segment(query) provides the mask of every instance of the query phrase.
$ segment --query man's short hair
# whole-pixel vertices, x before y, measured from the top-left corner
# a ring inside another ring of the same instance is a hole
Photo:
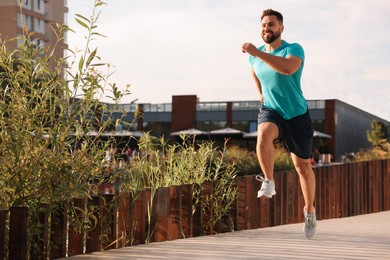
[[[278,21],[282,24],[283,24],[283,17],[281,13],[272,9],[267,9],[263,11],[261,18],[261,20],[266,16],[268,16],[275,15]]]

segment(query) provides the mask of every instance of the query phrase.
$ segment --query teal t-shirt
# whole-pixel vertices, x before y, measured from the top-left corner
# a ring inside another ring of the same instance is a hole
[[[299,69],[293,75],[286,75],[278,73],[261,60],[254,56],[249,56],[249,61],[252,66],[257,77],[260,81],[264,100],[264,105],[277,111],[283,118],[287,120],[303,114],[307,111],[307,104],[302,91],[300,82],[303,68],[304,66],[304,51],[300,44],[294,43],[288,43],[283,40],[280,47],[273,51],[269,52],[269,54],[282,57],[295,56],[301,58],[302,63]],[[265,44],[257,49],[265,52]]]

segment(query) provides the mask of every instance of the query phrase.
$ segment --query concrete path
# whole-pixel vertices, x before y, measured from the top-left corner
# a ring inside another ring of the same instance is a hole
[[[211,236],[206,236],[140,245],[90,254],[71,257],[65,259],[74,260],[111,259],[115,260],[142,259],[240,259],[357,259],[390,259],[390,211],[345,218],[318,221],[317,236],[311,240],[305,238],[302,231],[303,224],[293,224],[274,227],[225,233]]]

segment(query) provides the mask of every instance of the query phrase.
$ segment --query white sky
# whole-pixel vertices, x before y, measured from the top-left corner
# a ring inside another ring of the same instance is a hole
[[[282,38],[289,42],[298,42],[304,47],[306,58],[302,81],[302,88],[307,99],[338,99],[390,121],[390,1],[386,0],[262,0],[129,0],[105,0],[107,4],[98,9],[101,13],[98,32],[107,37],[96,40],[99,56],[116,68],[109,81],[122,87],[130,83],[132,94],[122,101],[130,102],[138,98],[137,103],[170,103],[173,95],[197,95],[200,101],[225,101],[258,100],[258,92],[251,76],[247,55],[241,52],[241,43],[250,42],[258,46],[263,44],[260,34],[260,16],[263,9],[272,8],[281,12],[284,17],[285,28]],[[92,14],[93,0],[68,0],[68,24],[77,34],[68,33],[69,48],[83,47],[85,31],[73,21],[75,12],[88,17]]]

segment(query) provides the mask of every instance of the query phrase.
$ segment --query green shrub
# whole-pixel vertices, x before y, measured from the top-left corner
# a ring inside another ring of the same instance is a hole
[[[372,149],[362,149],[353,156],[353,161],[365,161],[383,159],[390,159],[390,144],[388,141],[386,133],[386,128],[383,123],[374,120],[371,125],[372,129],[371,131],[367,131],[367,139],[372,145]]]
[[[238,175],[246,175],[259,174],[261,171],[258,161],[256,153],[247,150],[238,146],[230,146],[225,153],[225,162],[229,164],[233,164],[235,166]],[[290,154],[282,147],[277,146],[275,151],[276,155],[274,166],[274,172],[280,171],[284,171],[293,170],[294,168]]]

